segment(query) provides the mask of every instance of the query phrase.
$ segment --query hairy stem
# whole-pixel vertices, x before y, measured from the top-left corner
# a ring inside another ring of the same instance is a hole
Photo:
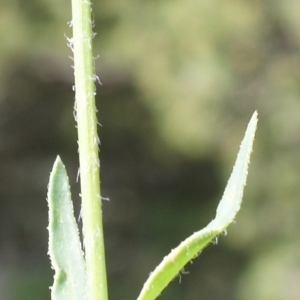
[[[72,0],[74,66],[76,98],[75,107],[77,118],[79,146],[80,175],[81,181],[82,212],[84,243],[87,272],[89,296],[89,300],[107,300],[107,289],[105,259],[100,190],[100,164],[98,152],[97,120],[96,116],[95,95],[95,82],[94,65],[92,53],[92,39],[91,2],[88,0]]]

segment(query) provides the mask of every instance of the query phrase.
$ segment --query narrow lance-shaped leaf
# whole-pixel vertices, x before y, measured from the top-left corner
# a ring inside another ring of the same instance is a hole
[[[215,219],[208,224],[205,228],[193,234],[185,240],[176,248],[172,250],[170,254],[166,256],[163,260],[152,273],[144,285],[140,294],[137,300],[151,300],[156,299],[168,284],[183,268],[186,264],[201,252],[204,247],[227,228],[229,224],[233,221],[240,207],[242,199],[243,191],[246,182],[247,174],[257,123],[257,112],[255,112],[252,117],[249,123],[243,140],[231,175],[222,198],[218,206]]]
[[[55,272],[54,279],[54,283],[51,289],[51,300],[88,300],[85,262],[80,240],[78,228],[74,215],[73,207],[70,190],[68,177],[64,166],[60,158],[61,157],[57,157],[50,176],[48,191],[49,219],[49,253],[52,266]]]

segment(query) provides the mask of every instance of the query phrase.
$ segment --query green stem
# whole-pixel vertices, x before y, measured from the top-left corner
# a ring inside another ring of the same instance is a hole
[[[97,124],[95,100],[95,82],[94,65],[92,53],[92,39],[91,2],[88,0],[72,0],[74,66],[76,98],[77,121],[78,129],[80,170],[82,206],[83,233],[88,282],[89,296],[89,300],[107,300],[107,289],[105,259],[101,203],[99,167]]]

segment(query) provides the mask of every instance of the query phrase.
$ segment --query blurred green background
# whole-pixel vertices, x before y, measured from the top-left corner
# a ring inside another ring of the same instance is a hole
[[[103,204],[110,300],[136,299],[144,281],[162,258],[184,238],[207,224],[214,216],[216,207],[228,179],[247,124],[254,110],[258,110],[260,120],[242,210],[224,238],[220,236],[218,246],[212,245],[184,269],[190,273],[174,279],[159,299],[286,300],[300,299],[300,183],[300,117],[300,0],[258,0],[163,0],[92,1],[96,35],[94,42],[97,74],[104,85],[97,85],[97,104],[100,124],[102,196],[111,198]],[[73,115],[74,97],[73,86],[72,53],[67,46],[67,37],[71,38],[71,1],[45,0],[1,0],[0,8],[0,298],[6,300],[25,300],[48,299],[53,275],[47,254],[47,181],[56,155],[60,154],[67,167],[78,217],[79,213],[79,187],[76,181],[78,166],[76,130]]]

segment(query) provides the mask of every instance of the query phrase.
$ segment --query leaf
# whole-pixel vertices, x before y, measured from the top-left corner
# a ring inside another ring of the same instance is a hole
[[[146,281],[140,294],[137,300],[151,300],[156,299],[172,279],[183,269],[186,264],[200,253],[204,247],[225,230],[234,219],[241,206],[243,191],[246,181],[249,162],[257,124],[257,112],[255,112],[252,117],[249,123],[243,140],[231,175],[222,198],[217,208],[216,217],[203,229],[193,234],[185,240],[167,256],[163,260],[150,275],[147,281]]]
[[[50,177],[48,192],[49,218],[49,254],[52,265],[55,272],[54,279],[54,283],[51,289],[51,300],[79,300],[88,299],[87,288],[86,270],[83,252],[81,246],[78,227],[75,219],[68,178],[65,167],[59,157],[56,158]]]

